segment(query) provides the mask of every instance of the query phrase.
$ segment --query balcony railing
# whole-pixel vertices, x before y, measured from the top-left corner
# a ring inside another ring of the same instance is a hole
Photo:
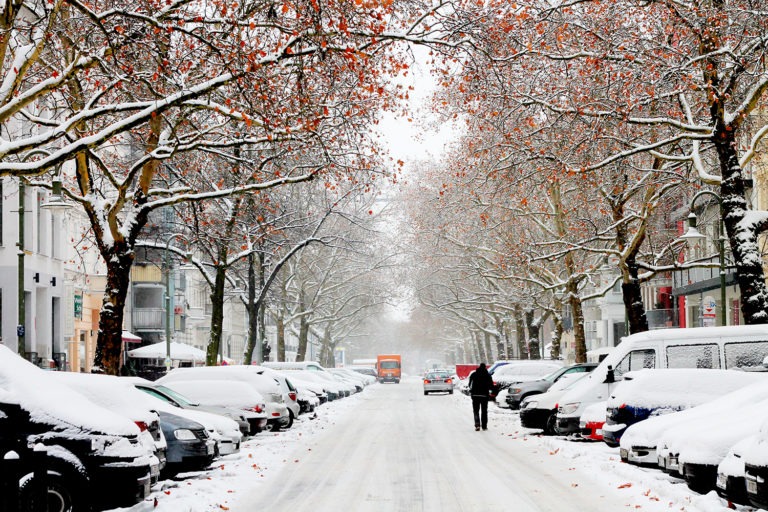
[[[163,331],[165,327],[165,310],[162,308],[134,308],[132,315],[132,325],[133,329],[138,330]]]

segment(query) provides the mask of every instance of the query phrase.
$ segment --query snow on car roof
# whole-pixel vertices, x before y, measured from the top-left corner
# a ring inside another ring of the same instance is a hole
[[[265,398],[250,385],[244,382],[228,380],[186,381],[179,380],[166,383],[164,385],[175,391],[184,395],[201,404],[242,408],[251,408],[258,404],[265,404]]]
[[[58,382],[63,382],[95,403],[117,414],[123,415],[134,421],[142,421],[148,424],[159,419],[157,415],[142,399],[144,395],[136,395],[143,392],[138,390],[130,383],[119,377],[106,375],[66,372],[52,372],[51,377]]]
[[[629,448],[633,446],[652,447],[656,446],[662,433],[673,426],[688,421],[696,421],[712,413],[727,414],[730,410],[746,406],[755,402],[762,400],[765,392],[763,383],[757,382],[738,390],[718,397],[690,409],[665,415],[653,417],[630,426],[621,437],[620,444],[622,448]]]
[[[30,413],[32,421],[78,428],[96,432],[120,435],[139,435],[139,429],[132,421],[125,417],[114,413],[96,404],[71,388],[52,378],[53,372],[46,372],[20,357],[5,346],[0,343],[0,401],[8,403],[18,404]]]
[[[638,407],[653,408],[690,408],[704,403],[717,397],[759,381],[768,382],[765,374],[727,370],[705,369],[646,369],[625,374],[624,379],[615,387],[607,401],[607,408],[616,407],[625,403]]]

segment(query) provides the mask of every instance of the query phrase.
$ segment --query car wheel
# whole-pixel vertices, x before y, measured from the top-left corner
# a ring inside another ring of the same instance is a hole
[[[449,394],[453,394],[453,390],[449,390],[448,392]]]
[[[557,426],[556,428],[557,422],[556,413],[552,412],[547,418],[545,424],[544,433],[548,435],[553,435],[557,434]]]
[[[424,395],[427,396],[429,392],[428,391],[424,391]]]
[[[289,420],[285,428],[290,428],[293,426],[294,420],[294,415],[292,411],[292,410],[289,409]]]
[[[81,512],[91,509],[85,498],[87,485],[82,476],[77,476],[72,472],[61,472],[57,470],[47,470],[48,490],[46,497],[46,504],[40,504],[35,489],[34,475],[30,474],[22,478],[19,490],[19,496],[20,510],[25,511],[47,510],[49,512]]]

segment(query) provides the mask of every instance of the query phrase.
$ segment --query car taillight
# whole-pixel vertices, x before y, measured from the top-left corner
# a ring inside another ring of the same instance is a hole
[[[622,403],[619,407],[619,409],[622,409],[627,407],[625,403],[623,405]]]
[[[554,405],[554,410],[557,411],[559,407],[557,403],[555,404]]]
[[[498,386],[497,382],[496,381],[492,381],[492,385],[494,386]]]
[[[425,379],[424,382],[424,384],[429,384],[430,382],[429,380]]]
[[[294,392],[289,392],[288,395],[291,401],[296,401],[297,397],[297,394]]]
[[[452,379],[450,378],[449,378],[444,381],[447,383],[452,383]]]
[[[141,421],[135,421],[136,426],[137,425],[141,432],[147,431],[149,427],[148,426],[145,422]]]
[[[254,412],[259,413],[263,412],[263,408],[261,405],[257,404],[252,409]]]

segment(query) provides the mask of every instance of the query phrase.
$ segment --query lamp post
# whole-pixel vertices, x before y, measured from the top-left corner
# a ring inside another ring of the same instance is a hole
[[[170,371],[171,363],[171,344],[173,316],[173,299],[171,287],[171,272],[170,249],[171,242],[176,238],[182,238],[186,244],[190,243],[182,234],[173,234],[168,239],[165,246],[164,257],[165,285],[165,297],[166,320],[165,324],[166,346],[166,356],[165,361],[166,371]]]
[[[706,195],[713,197],[718,202],[719,208],[719,236],[718,240],[719,262],[720,295],[719,324],[723,326],[727,325],[726,308],[726,278],[725,255],[725,232],[723,220],[723,207],[722,198],[716,192],[708,190],[703,190],[694,195],[690,204],[690,212],[688,216],[688,231],[679,238],[689,243],[692,243],[704,240],[707,237],[697,229],[697,217],[693,211],[697,200]]]

